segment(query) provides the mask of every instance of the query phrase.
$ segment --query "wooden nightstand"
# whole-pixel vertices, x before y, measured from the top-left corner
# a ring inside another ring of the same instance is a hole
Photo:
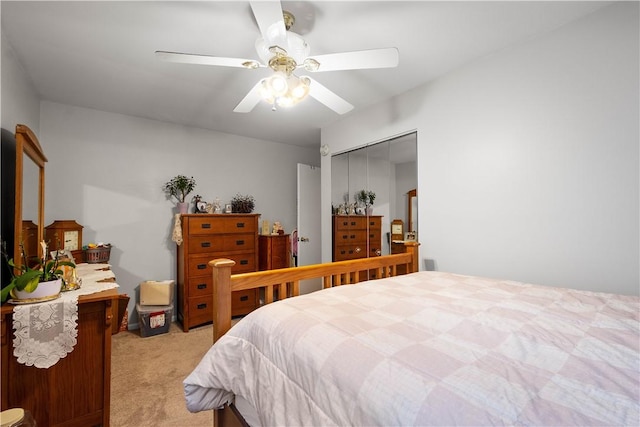
[[[269,270],[290,267],[290,234],[284,234],[280,235],[259,235],[259,270]]]

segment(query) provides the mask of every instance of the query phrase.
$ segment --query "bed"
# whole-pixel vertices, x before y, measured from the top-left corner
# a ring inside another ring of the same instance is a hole
[[[415,254],[401,254],[375,258],[388,266],[378,267],[353,261],[312,266],[306,274],[323,277],[326,289],[293,298],[298,280],[304,275],[297,268],[230,276],[229,260],[214,260],[214,301],[225,320],[214,320],[215,343],[183,383],[187,407],[192,412],[215,409],[215,423],[226,424],[238,405],[255,425],[640,425],[640,301],[638,297],[566,289],[432,271],[416,272]],[[266,286],[267,299],[279,301],[256,310],[230,328],[229,290]],[[377,278],[351,286],[336,286],[356,282],[373,274]],[[397,275],[397,262],[405,266],[409,274]]]

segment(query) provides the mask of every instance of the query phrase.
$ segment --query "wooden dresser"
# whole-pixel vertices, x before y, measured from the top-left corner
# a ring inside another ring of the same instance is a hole
[[[177,317],[186,332],[192,327],[212,322],[213,318],[212,295],[212,270],[207,263],[215,258],[228,258],[234,260],[236,264],[231,273],[238,273],[258,271],[258,222],[259,214],[186,214],[181,216],[183,241],[178,247],[177,265],[178,281],[178,294]],[[233,292],[232,316],[248,314],[259,305],[257,290]]]
[[[118,311],[123,314],[129,298],[125,295],[118,295],[118,289],[112,289],[97,293],[81,296],[78,301],[77,342],[72,352],[47,369],[43,369],[18,363],[13,353],[13,306],[7,304],[1,307],[1,322],[0,327],[2,340],[1,353],[1,410],[19,407],[28,410],[32,413],[39,427],[60,426],[68,427],[109,426],[110,404],[111,356],[111,335],[117,331],[120,317]]]
[[[369,257],[380,256],[382,248],[381,230],[382,216],[344,215],[333,215],[333,240],[332,238],[333,261],[341,261]]]
[[[259,270],[267,270],[291,267],[290,256],[290,234],[284,234],[280,235],[259,235]]]

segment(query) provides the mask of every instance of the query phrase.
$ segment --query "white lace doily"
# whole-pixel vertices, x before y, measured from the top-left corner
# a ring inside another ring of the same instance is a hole
[[[103,271],[109,264],[79,264],[76,269],[77,276],[82,278],[82,287],[76,290],[62,293],[61,298],[51,301],[28,305],[19,305],[14,307],[13,316],[14,338],[14,355],[17,359],[18,363],[39,368],[48,368],[54,365],[73,350],[77,340],[78,296],[91,294],[118,287],[116,282],[100,282],[98,281],[115,277],[112,271]]]

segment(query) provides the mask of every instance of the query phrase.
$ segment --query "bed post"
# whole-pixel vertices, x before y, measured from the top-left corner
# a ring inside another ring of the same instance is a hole
[[[214,312],[213,325],[213,341],[214,343],[230,329],[231,325],[231,268],[235,265],[235,261],[227,259],[215,259],[207,263],[213,268],[213,308]]]
[[[418,251],[419,243],[414,241],[405,241],[405,252],[412,254],[412,260],[409,266],[408,272],[411,273],[419,271]]]

